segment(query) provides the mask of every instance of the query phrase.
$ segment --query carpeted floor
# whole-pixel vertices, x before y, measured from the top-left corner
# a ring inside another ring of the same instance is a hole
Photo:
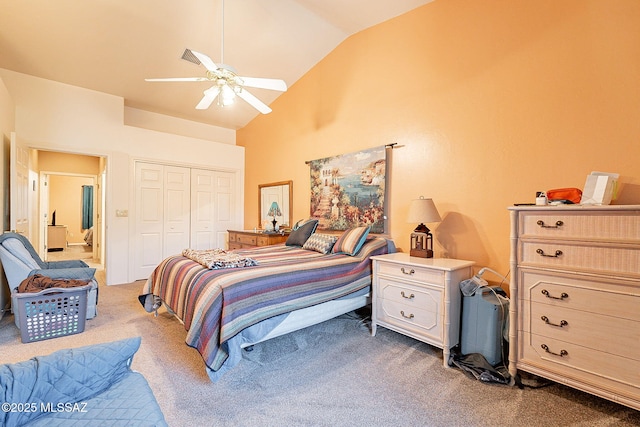
[[[170,426],[402,426],[640,426],[640,412],[558,384],[536,389],[487,384],[471,379],[455,368],[443,368],[441,350],[380,327],[377,337],[370,337],[368,322],[353,313],[255,346],[253,352],[245,352],[245,359],[217,383],[210,383],[199,354],[184,343],[186,333],[179,321],[162,311],[157,318],[145,312],[136,300],[143,282],[117,286],[101,286],[97,318],[88,321],[84,333],[23,345],[11,314],[0,320],[0,362],[13,362],[62,349],[142,335],[142,345],[134,359],[133,368],[144,374],[151,386]]]

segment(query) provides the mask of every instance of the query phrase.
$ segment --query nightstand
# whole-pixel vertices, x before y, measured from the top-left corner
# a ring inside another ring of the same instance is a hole
[[[445,258],[424,258],[412,257],[405,253],[394,253],[373,257],[372,316],[372,335],[375,336],[378,325],[443,349],[443,362],[445,367],[449,366],[450,349],[459,343],[461,307],[461,294],[458,283],[473,276],[472,267],[475,262]]]
[[[260,246],[265,246],[283,243],[288,239],[289,233],[265,233],[257,231],[250,231],[248,230],[244,231],[228,230],[229,236],[229,249],[241,249]]]

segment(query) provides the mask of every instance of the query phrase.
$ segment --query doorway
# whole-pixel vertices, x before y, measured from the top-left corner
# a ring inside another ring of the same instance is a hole
[[[96,278],[99,284],[106,284],[104,232],[104,225],[106,169],[106,158],[95,156],[37,150],[37,154],[40,185],[38,223],[39,246],[38,250],[44,260],[53,261],[79,259],[96,269]]]

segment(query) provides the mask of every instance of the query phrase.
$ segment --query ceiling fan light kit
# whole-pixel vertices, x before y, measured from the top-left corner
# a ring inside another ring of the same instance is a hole
[[[203,92],[203,97],[195,108],[199,110],[208,109],[216,99],[219,106],[228,106],[234,103],[236,95],[241,98],[263,114],[268,114],[273,110],[244,88],[248,87],[279,91],[283,92],[287,90],[287,85],[282,79],[276,79],[238,76],[237,71],[232,67],[223,63],[224,59],[224,0],[222,0],[222,35],[221,62],[217,65],[207,55],[186,48],[181,58],[195,64],[204,66],[206,70],[206,77],[158,78],[145,80],[151,82],[194,82],[208,81],[215,84]]]

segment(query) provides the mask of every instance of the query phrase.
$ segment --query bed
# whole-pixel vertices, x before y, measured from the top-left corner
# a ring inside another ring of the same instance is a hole
[[[197,350],[203,358],[209,378],[215,382],[242,359],[242,348],[321,322],[369,304],[372,273],[370,257],[395,251],[393,242],[383,237],[368,235],[357,252],[352,255],[341,253],[323,253],[298,246],[284,244],[229,251],[242,259],[249,259],[258,264],[232,268],[208,268],[190,257],[178,255],[167,258],[160,263],[145,283],[139,299],[146,311],[153,312],[163,305],[183,323],[187,332],[186,343]]]

